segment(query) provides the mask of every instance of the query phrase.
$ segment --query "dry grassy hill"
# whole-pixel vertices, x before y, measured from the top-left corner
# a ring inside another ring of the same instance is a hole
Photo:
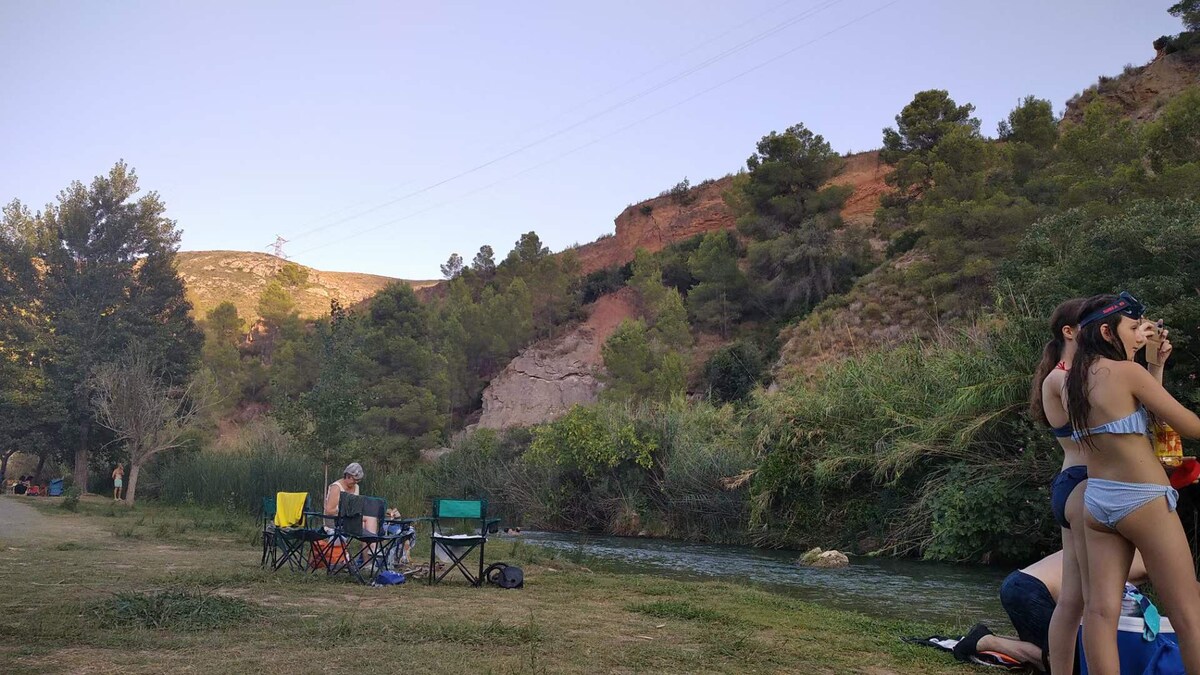
[[[265,253],[233,251],[188,251],[177,254],[177,268],[187,288],[187,295],[198,318],[223,301],[231,301],[238,309],[239,315],[251,322],[257,315],[257,305],[261,292],[287,261]],[[436,283],[432,281],[408,281],[372,274],[342,272],[328,272],[300,266],[309,272],[307,283],[291,292],[301,317],[310,318],[328,314],[330,299],[337,299],[345,305],[351,305],[369,298],[391,282],[404,281],[417,288]]]

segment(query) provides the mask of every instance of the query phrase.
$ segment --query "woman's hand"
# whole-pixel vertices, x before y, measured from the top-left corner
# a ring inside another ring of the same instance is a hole
[[[1162,340],[1158,347],[1158,355],[1159,363],[1164,365],[1172,352],[1172,346],[1168,338],[1169,330],[1164,329],[1161,334],[1161,338]]]

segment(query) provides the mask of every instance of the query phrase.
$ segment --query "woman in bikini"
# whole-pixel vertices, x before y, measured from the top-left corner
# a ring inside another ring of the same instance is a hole
[[[1067,372],[1075,354],[1075,337],[1081,316],[1080,311],[1086,299],[1076,298],[1061,303],[1051,315],[1051,340],[1046,344],[1031,387],[1030,415],[1048,426],[1063,450],[1062,468],[1051,483],[1051,511],[1060,528],[1063,549],[1059,594],[1049,625],[1047,645],[1043,643],[1042,666],[1050,672],[1070,672],[1073,666],[1077,628],[1083,613],[1086,584],[1086,552],[1082,536],[1073,536],[1070,518],[1082,510],[1082,490],[1076,489],[1087,480],[1087,456],[1071,437],[1071,429],[1062,397]]]
[[[1200,418],[1175,400],[1152,374],[1132,360],[1133,354],[1147,342],[1143,324],[1144,306],[1128,294],[1094,296],[1084,304],[1076,337],[1076,351],[1067,375],[1065,397],[1074,439],[1087,454],[1088,479],[1083,500],[1087,515],[1084,531],[1087,565],[1087,600],[1084,612],[1084,647],[1090,673],[1097,675],[1120,675],[1116,637],[1121,607],[1121,588],[1136,548],[1142,554],[1150,578],[1175,629],[1187,673],[1200,675],[1200,595],[1188,543],[1175,508],[1179,494],[1172,488],[1148,438],[1149,414],[1174,427],[1185,438],[1200,438]],[[1169,355],[1170,345],[1165,342],[1158,355]]]
[[[1050,623],[1043,667],[1050,672],[1069,672],[1074,666],[1078,628],[1083,615],[1088,588],[1086,544],[1082,525],[1087,522],[1083,496],[1086,490],[1088,452],[1075,440],[1063,397],[1068,372],[1076,351],[1075,339],[1082,316],[1080,312],[1087,298],[1075,298],[1061,303],[1051,315],[1051,332],[1054,337],[1045,346],[1031,389],[1030,414],[1049,427],[1063,451],[1063,467],[1051,483],[1051,512],[1060,527],[1063,549],[1060,592]],[[1161,384],[1163,371],[1161,365],[1150,365],[1150,371]],[[1153,325],[1147,322],[1142,326],[1148,334]],[[1168,355],[1171,347],[1168,343],[1163,349]],[[1076,535],[1072,523],[1081,526]]]

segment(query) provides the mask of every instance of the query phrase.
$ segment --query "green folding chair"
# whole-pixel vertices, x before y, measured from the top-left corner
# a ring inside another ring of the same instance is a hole
[[[487,500],[441,499],[436,497],[432,500],[431,531],[431,545],[429,575],[429,584],[439,583],[452,569],[458,568],[473,586],[479,587],[483,581],[484,557],[485,547],[489,530],[499,523],[499,519],[488,520],[487,515]],[[442,531],[441,520],[459,520],[469,522],[479,521],[478,534],[459,535],[447,534]],[[436,558],[439,548],[451,562],[439,576],[436,572]],[[479,552],[477,572],[473,573],[463,562],[477,548]]]

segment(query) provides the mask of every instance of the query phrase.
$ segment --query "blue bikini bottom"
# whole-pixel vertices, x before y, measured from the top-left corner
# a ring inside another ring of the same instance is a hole
[[[1084,498],[1087,510],[1095,519],[1112,529],[1123,519],[1134,511],[1157,498],[1165,496],[1169,512],[1174,512],[1178,501],[1178,493],[1172,486],[1146,483],[1133,483],[1091,478],[1086,487]]]

